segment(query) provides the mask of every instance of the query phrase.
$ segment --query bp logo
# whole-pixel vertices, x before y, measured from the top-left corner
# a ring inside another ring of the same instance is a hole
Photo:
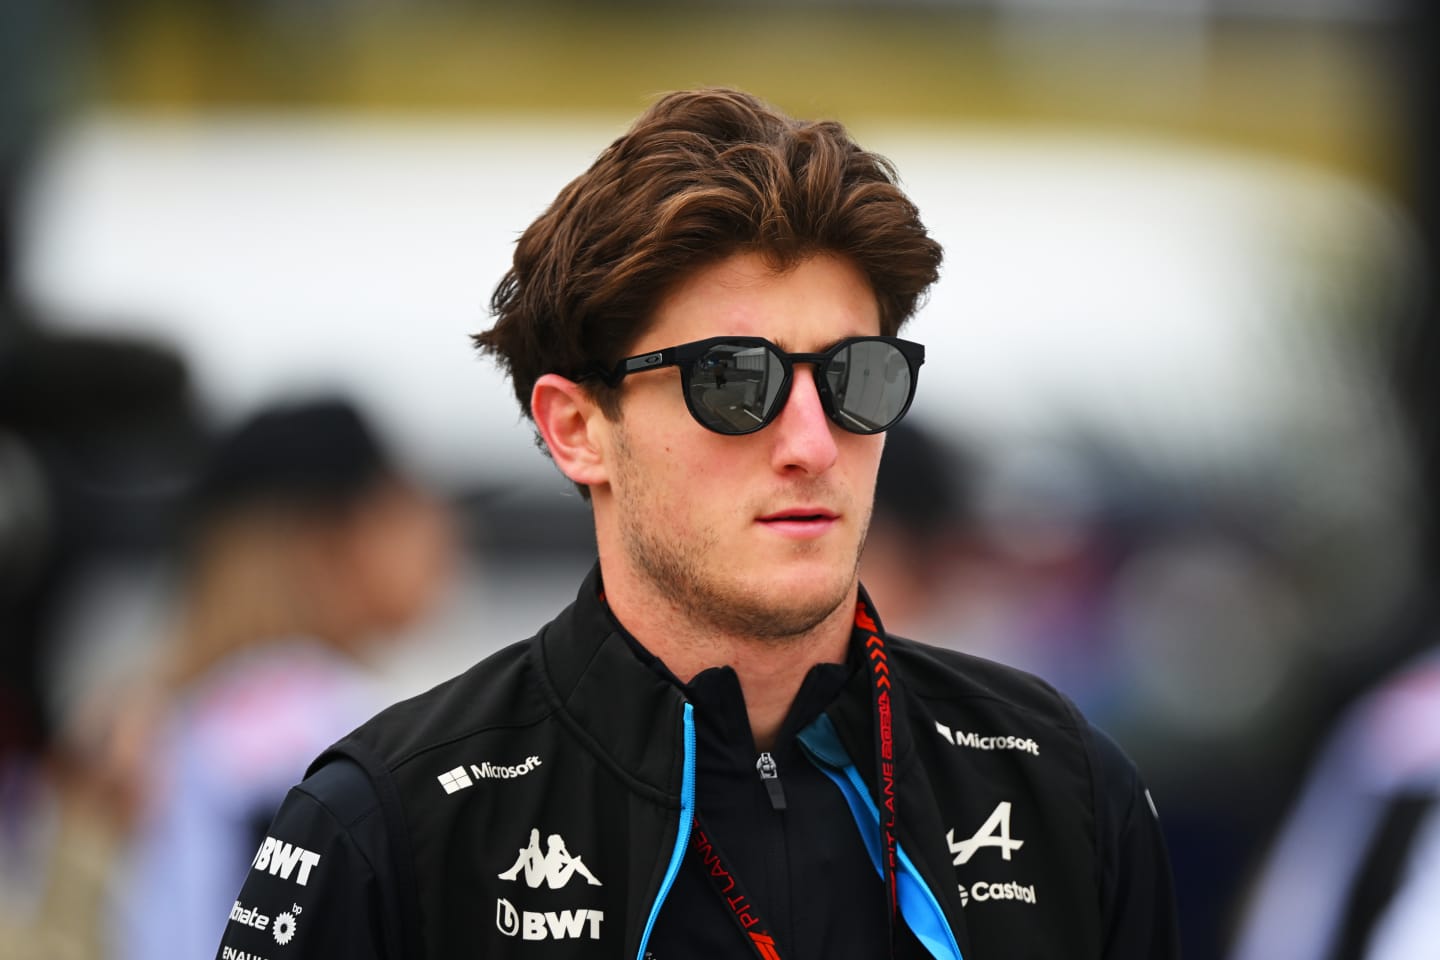
[[[272,924],[272,934],[276,943],[282,946],[289,944],[294,938],[297,928],[297,918],[304,911],[299,904],[293,904],[291,910],[283,912],[275,917]]]

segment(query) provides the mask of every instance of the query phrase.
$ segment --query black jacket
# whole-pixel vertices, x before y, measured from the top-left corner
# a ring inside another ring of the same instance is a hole
[[[571,605],[533,639],[507,648],[446,683],[385,711],[324,754],[282,806],[237,898],[218,957],[225,960],[331,957],[646,958],[658,921],[670,940],[723,907],[715,889],[675,882],[683,867],[709,871],[710,849],[696,850],[695,807],[708,827],[711,798],[696,795],[695,708],[679,685],[646,663],[601,602],[597,569]],[[899,872],[897,891],[903,917],[895,955],[908,957],[922,941],[933,955],[978,960],[1121,958],[1156,960],[1178,956],[1170,873],[1153,806],[1132,765],[1057,692],[1029,674],[966,655],[888,637]],[[839,843],[880,856],[879,768],[868,670],[855,669],[824,710],[797,733],[800,753],[835,786],[851,816],[826,826]],[[854,877],[830,876],[832,890],[878,889],[878,873]],[[755,956],[736,923],[731,956]],[[778,956],[804,955],[780,941]]]

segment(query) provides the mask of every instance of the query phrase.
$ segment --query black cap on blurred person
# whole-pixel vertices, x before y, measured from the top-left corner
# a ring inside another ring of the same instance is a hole
[[[353,403],[337,396],[323,396],[274,405],[254,414],[220,440],[198,480],[192,500],[192,519],[199,520],[258,503],[285,503],[303,507],[343,503],[365,492],[374,482],[393,473],[392,463],[375,432]]]
[[[941,445],[932,433],[911,418],[900,422],[888,430],[877,479],[874,511],[877,521],[895,523],[908,535],[922,541],[945,533],[963,520],[969,496],[966,473],[948,450]]]

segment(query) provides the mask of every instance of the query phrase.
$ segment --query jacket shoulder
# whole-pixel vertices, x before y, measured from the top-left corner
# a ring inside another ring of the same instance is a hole
[[[336,753],[367,756],[392,771],[417,757],[488,731],[504,728],[523,728],[542,722],[554,711],[537,680],[532,639],[508,645],[459,674],[424,692],[398,702],[376,714],[336,744],[326,756]]]
[[[1040,724],[1076,731],[1089,727],[1076,706],[1048,682],[1026,671],[972,654],[922,643],[900,637],[890,637],[891,661],[900,669],[908,694],[925,702],[965,703],[973,710],[981,712],[1019,713]]]

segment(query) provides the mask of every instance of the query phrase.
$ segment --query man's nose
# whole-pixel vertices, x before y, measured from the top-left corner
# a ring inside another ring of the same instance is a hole
[[[830,419],[826,415],[820,398],[813,369],[808,365],[796,365],[790,392],[783,408],[770,428],[775,434],[772,458],[776,471],[800,470],[809,474],[820,474],[831,468],[839,457]]]

